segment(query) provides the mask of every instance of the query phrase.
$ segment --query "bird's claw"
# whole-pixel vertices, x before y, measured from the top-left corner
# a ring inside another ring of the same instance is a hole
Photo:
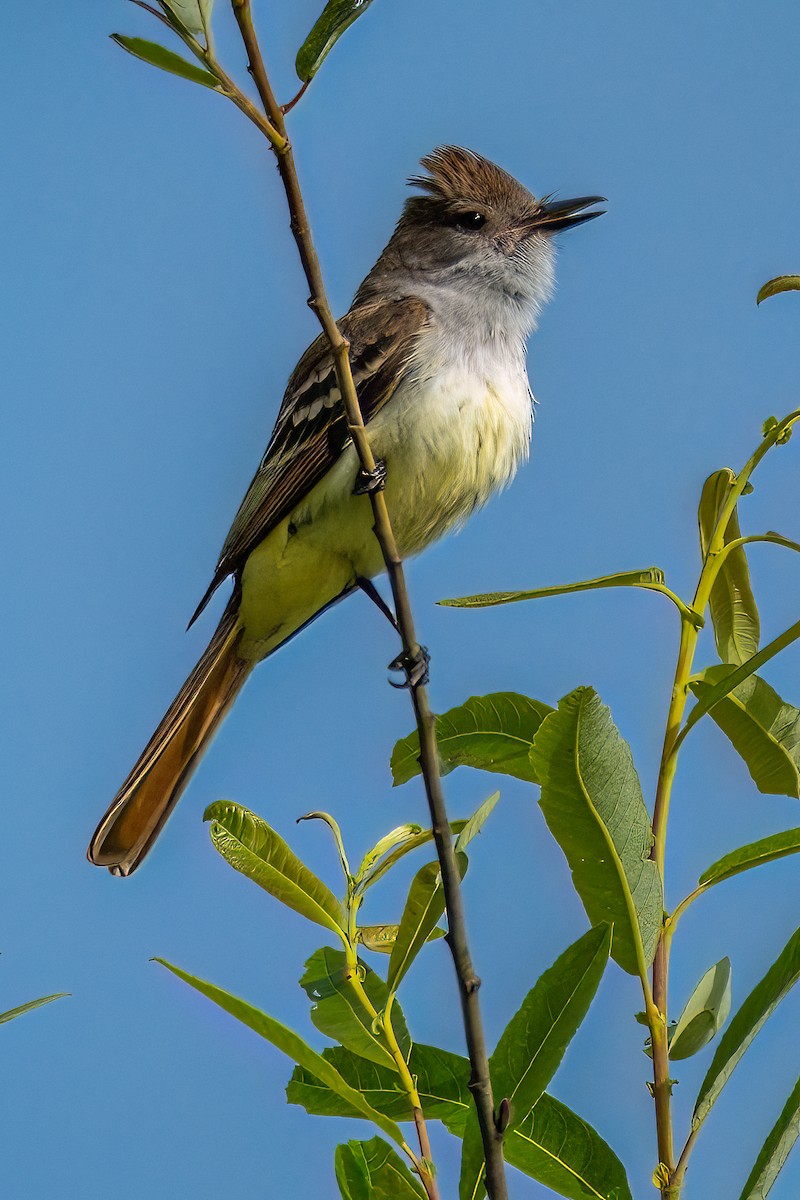
[[[362,467],[358,472],[353,490],[353,495],[369,495],[384,489],[387,476],[387,469],[385,461],[377,460],[373,471],[367,471]]]
[[[426,647],[419,645],[413,653],[402,651],[388,666],[389,671],[396,671],[404,673],[404,679],[400,682],[389,681],[392,686],[398,689],[413,688],[422,685],[426,685],[429,681],[429,671],[430,655]]]

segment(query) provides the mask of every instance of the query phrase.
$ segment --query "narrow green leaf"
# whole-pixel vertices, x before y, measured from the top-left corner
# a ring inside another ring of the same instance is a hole
[[[762,286],[757,295],[757,304],[760,304],[763,300],[784,292],[800,290],[800,275],[784,275],[773,278]]]
[[[722,661],[739,665],[754,654],[758,648],[760,629],[759,617],[750,581],[749,569],[744,547],[740,546],[726,555],[711,591],[709,605],[717,649]],[[726,468],[712,474],[706,481],[702,491],[698,514],[701,551],[705,559],[723,505],[736,478],[732,470]],[[734,509],[724,533],[723,545],[741,538],[741,533],[737,513]]]
[[[611,949],[612,931],[610,925],[602,924],[589,931],[565,951],[539,979],[507,1026],[490,1060],[490,1074],[497,1103],[507,1097],[512,1108],[508,1130],[515,1130],[530,1113],[557,1069],[569,1044],[583,1020],[600,983]],[[470,1200],[480,1193],[484,1166],[483,1146],[476,1115],[473,1111],[468,1118],[464,1138],[459,1189],[460,1200]]]
[[[445,911],[445,897],[438,860],[421,868],[412,881],[391,955],[388,972],[387,985],[390,993],[394,993],[417,955],[428,940]],[[467,857],[459,853],[457,858],[462,879],[467,867]]]
[[[507,1162],[569,1200],[630,1200],[630,1191],[624,1169],[618,1158],[593,1128],[546,1092],[539,1098],[531,1114],[505,1137],[504,1152]],[[470,1068],[467,1058],[415,1042],[409,1062],[426,1118],[442,1120],[451,1134],[462,1138],[473,1103],[468,1087]],[[410,1121],[412,1116],[407,1097],[399,1088],[397,1077],[391,1072],[336,1047],[323,1052],[350,1086],[360,1091],[374,1108],[396,1121]],[[287,1089],[287,1100],[316,1115],[355,1117],[361,1115],[310,1073],[297,1066]]]
[[[800,851],[800,827],[770,835],[763,839],[736,849],[711,865],[700,877],[699,882],[701,886],[710,887],[746,870],[773,861]]]
[[[329,0],[322,13],[314,25],[297,54],[295,66],[298,78],[305,83],[311,80],[336,42],[350,25],[367,10],[373,0]]]
[[[766,662],[770,660],[800,637],[800,621],[798,621],[769,643],[740,666],[726,674],[715,684],[708,689],[691,711],[679,736],[683,739],[691,728],[709,711],[743,682],[748,679]]]
[[[364,876],[369,874],[381,858],[395,850],[406,846],[410,843],[419,844],[419,839],[427,833],[432,837],[432,832],[424,830],[421,825],[414,823],[407,823],[395,828],[377,842],[365,855],[358,870],[356,878],[359,882]]]
[[[349,1086],[329,1061],[315,1051],[295,1032],[245,1001],[210,983],[191,975],[160,957],[154,960],[269,1042],[337,1094],[363,1117],[371,1121],[399,1145],[403,1146],[403,1137],[397,1125],[370,1106],[359,1091]]]
[[[176,25],[181,26],[193,35],[199,34],[208,35],[214,0],[159,0],[160,7],[164,10],[168,18],[173,17],[177,18]]]
[[[621,587],[658,585],[663,586],[665,579],[663,571],[656,567],[616,573],[570,584],[558,585],[530,590],[498,592],[479,594],[458,598],[443,599],[437,603],[442,606],[466,608],[481,608],[591,590]]]
[[[360,890],[366,890],[391,869],[408,853],[429,843],[434,839],[432,829],[423,829],[418,826],[406,826],[399,829],[418,829],[416,833],[409,833],[408,837],[399,840],[394,849],[382,858],[378,854],[372,862],[368,862],[373,852],[366,856],[359,872]],[[464,820],[450,822],[451,833],[458,835],[468,823]]]
[[[344,951],[324,946],[312,955],[307,962],[300,984],[312,1001],[311,1017],[315,1026],[324,1034],[361,1056],[396,1071],[396,1066],[384,1034],[364,1005],[361,988],[376,1012],[382,1012],[388,998],[386,984],[374,971],[359,961],[355,981]],[[400,1048],[406,1058],[410,1052],[411,1042],[400,1005],[395,1003],[392,1008],[392,1025]]]
[[[542,783],[540,804],[547,823],[568,861],[576,889],[592,923],[609,922],[614,925],[612,956],[630,974],[642,973],[652,961],[663,918],[662,882],[656,864],[649,857],[653,834],[630,750],[619,734],[608,711],[591,688],[578,688],[560,701],[558,710],[543,722],[530,755]]]
[[[500,791],[495,791],[479,807],[458,835],[455,842],[455,853],[464,852],[470,843],[481,831],[486,821],[494,809],[500,797]]]
[[[776,794],[800,797],[800,710],[784,702],[769,684],[753,674],[719,701],[710,711],[710,715],[728,737],[746,765],[759,791],[766,794]],[[701,699],[718,683],[735,670],[735,666],[724,664],[708,668],[690,682],[694,694]]]
[[[376,953],[391,954],[400,926],[396,924],[392,925],[361,926],[358,931],[361,944],[366,949]],[[446,930],[438,926],[429,934],[428,941],[437,940],[445,936]]]
[[[114,33],[110,35],[112,40],[135,57],[167,72],[218,91],[219,82],[214,75],[188,61],[172,51],[158,44],[139,38],[132,38]]]
[[[693,1116],[693,1126],[696,1130],[702,1124],[739,1061],[766,1021],[800,976],[800,928],[793,935],[775,962],[744,1002],[730,1022],[720,1041],[709,1069],[701,1085]]]
[[[677,1060],[691,1057],[710,1042],[725,1022],[729,1014],[731,1005],[731,962],[726,956],[706,972],[690,997],[679,1019],[669,1044],[670,1059]]]
[[[342,871],[346,881],[348,884],[352,876],[340,827],[331,814],[323,811],[312,811],[297,819],[297,823],[312,820],[320,820],[328,826],[333,836]]]
[[[770,1132],[761,1150],[751,1173],[740,1196],[740,1200],[765,1200],[796,1141],[800,1132],[800,1080],[799,1078],[775,1125]]]
[[[343,1200],[424,1200],[425,1191],[396,1153],[383,1139],[377,1137],[367,1141],[353,1141],[337,1146],[335,1154],[335,1169],[336,1177]]]
[[[310,920],[341,935],[346,920],[341,904],[323,882],[306,867],[285,842],[265,821],[242,806],[226,801],[217,801],[207,808],[203,819],[211,822],[210,832],[213,845],[234,869],[245,875],[283,903]]]
[[[70,993],[58,993],[39,998],[9,1010],[0,1014],[0,1023],[4,1023],[14,1019],[28,1012],[51,1002],[59,998],[69,997]]]
[[[550,706],[516,693],[495,693],[482,697],[472,697],[465,703],[436,718],[436,733],[441,773],[446,774],[460,765],[506,774],[534,783],[538,782],[529,760],[530,746],[544,718],[554,710]],[[396,744],[391,759],[394,786],[404,783],[419,773],[419,739],[416,730]]]

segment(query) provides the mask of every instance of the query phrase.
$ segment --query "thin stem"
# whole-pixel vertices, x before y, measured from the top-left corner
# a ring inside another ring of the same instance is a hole
[[[410,688],[420,741],[420,762],[445,894],[449,930],[448,939],[457,972],[471,1072],[470,1086],[476,1105],[486,1161],[486,1187],[490,1200],[508,1200],[502,1151],[502,1135],[496,1128],[486,1046],[478,997],[478,983],[469,952],[455,852],[441,786],[433,716],[424,684],[416,681]],[[290,223],[310,292],[309,303],[330,343],[338,382],[352,440],[363,471],[373,473],[376,464],[366,432],[349,362],[349,346],[338,328],[329,305],[297,175],[292,148],[286,134],[284,115],[273,94],[253,24],[250,0],[230,0],[248,56],[249,67],[267,115],[270,132],[265,132],[276,155],[290,213]],[[376,534],[388,573],[404,654],[411,660],[420,654],[403,568],[382,490],[370,492]]]

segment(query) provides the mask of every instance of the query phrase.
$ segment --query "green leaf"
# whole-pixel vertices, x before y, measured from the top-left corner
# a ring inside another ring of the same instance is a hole
[[[553,709],[547,705],[516,693],[495,693],[482,697],[472,697],[465,703],[436,718],[436,734],[441,773],[446,774],[460,765],[506,774],[534,783],[538,782],[529,760],[530,746],[543,720]],[[391,759],[394,786],[404,783],[419,773],[419,739],[416,730],[396,744]]]
[[[472,1102],[468,1088],[470,1066],[465,1058],[431,1046],[414,1043],[409,1060],[409,1069],[414,1077],[426,1118],[444,1120],[451,1131],[461,1137]],[[364,1059],[340,1047],[325,1049],[323,1056],[350,1086],[363,1095],[373,1108],[396,1121],[411,1121],[413,1116],[407,1094],[402,1090],[396,1074],[386,1067]],[[307,1070],[297,1066],[287,1087],[287,1102],[302,1106],[309,1114],[344,1117],[359,1117],[360,1113]]]
[[[391,954],[400,926],[396,924],[392,925],[361,926],[358,931],[361,944],[368,950],[377,953]],[[429,936],[428,941],[438,940],[446,935],[446,929],[436,926]]]
[[[755,842],[736,849],[711,865],[700,877],[699,884],[704,887],[710,887],[746,870],[762,865],[800,851],[800,827],[774,834]]]
[[[160,7],[164,10],[168,18],[174,17],[178,28],[182,27],[193,35],[202,34],[207,37],[210,26],[211,14],[214,0],[159,0]]]
[[[728,737],[746,765],[759,791],[766,794],[776,794],[800,797],[800,710],[784,702],[767,682],[753,674],[718,701],[710,711],[710,715]],[[697,697],[703,699],[714,686],[735,670],[735,666],[724,664],[707,668],[699,677],[690,681],[690,686]]]
[[[341,904],[323,882],[306,867],[285,842],[266,822],[242,806],[226,801],[217,801],[207,808],[203,819],[211,822],[210,833],[213,845],[232,867],[252,880],[290,908],[318,924],[341,935],[345,925],[345,917]]]
[[[786,648],[800,637],[800,620],[770,642],[735,670],[731,670],[705,692],[690,713],[678,739],[683,740],[688,732],[704,715],[742,683],[753,675],[761,666]]]
[[[721,1039],[709,1069],[701,1085],[693,1115],[693,1128],[697,1129],[702,1124],[739,1061],[766,1021],[800,976],[800,928],[792,936],[782,952],[764,977],[753,990],[733,1017]]]
[[[706,972],[693,992],[680,1017],[669,1044],[670,1060],[684,1059],[694,1055],[713,1039],[728,1017],[731,1005],[731,966],[730,961],[726,956]]]
[[[653,834],[630,750],[616,729],[609,712],[591,688],[578,688],[560,701],[558,710],[544,721],[530,753],[542,785],[540,804],[547,823],[568,861],[576,889],[593,925],[607,920],[614,925],[612,956],[630,974],[642,973],[652,961],[663,918],[662,882],[657,866],[649,857]]]
[[[456,838],[454,849],[456,853],[464,852],[470,843],[481,831],[483,826],[495,807],[500,797],[500,792],[496,791],[488,797],[467,822]]]
[[[757,304],[760,304],[763,300],[784,292],[800,290],[800,275],[784,275],[773,278],[762,286],[757,295]]]
[[[320,820],[328,826],[332,833],[343,874],[347,883],[351,880],[352,876],[340,827],[331,814],[323,811],[312,811],[297,819],[297,823],[312,820]]]
[[[345,951],[324,947],[315,952],[308,960],[300,983],[313,1003],[311,1013],[312,1022],[322,1033],[361,1056],[396,1071],[396,1066],[384,1034],[362,1001],[361,989],[378,1014],[384,1009],[388,997],[385,983],[374,971],[359,961],[356,976],[348,966]],[[407,1059],[411,1043],[401,1008],[395,1003],[392,1008],[392,1025],[400,1048]]]
[[[741,1200],[765,1200],[797,1139],[800,1132],[800,1080],[799,1078],[775,1125],[768,1135],[739,1199]]]
[[[285,1054],[305,1070],[313,1075],[345,1101],[363,1117],[371,1121],[399,1145],[403,1145],[402,1133],[396,1124],[371,1107],[358,1090],[349,1086],[330,1062],[314,1050],[295,1032],[245,1001],[207,981],[191,975],[164,959],[156,957],[153,961],[157,962]]]
[[[665,579],[664,572],[655,566],[647,569],[621,572],[574,583],[521,591],[510,591],[479,594],[458,598],[443,599],[437,603],[442,606],[465,608],[481,608],[591,590],[632,586],[636,587],[663,586]]]
[[[417,872],[411,884],[390,959],[387,982],[390,993],[394,993],[417,955],[428,940],[445,911],[445,898],[439,863],[435,861],[426,865]],[[466,870],[467,862],[466,857],[460,853],[457,858],[462,879]]]
[[[749,569],[744,547],[740,546],[726,555],[710,593],[709,606],[717,649],[722,661],[739,665],[756,653],[759,643],[760,621],[750,581]],[[706,481],[702,491],[698,514],[701,551],[705,560],[722,507],[736,478],[732,470],[726,468],[712,474]],[[737,512],[735,508],[724,531],[723,546],[741,537]]]
[[[367,10],[373,0],[329,0],[322,13],[312,28],[298,52],[295,65],[298,78],[305,83],[311,80],[336,42],[350,25]]]
[[[569,1044],[583,1020],[600,983],[611,949],[612,931],[610,925],[602,924],[589,931],[565,951],[539,979],[507,1026],[490,1060],[490,1074],[496,1101],[507,1098],[512,1109],[508,1129],[514,1131],[530,1113],[557,1069]],[[484,1167],[483,1146],[476,1115],[473,1111],[468,1118],[464,1139],[459,1190],[460,1200],[469,1200],[477,1195]]]
[[[531,1113],[504,1141],[504,1155],[507,1162],[556,1193],[571,1200],[631,1200],[631,1194],[624,1166],[614,1152],[591,1126],[559,1101],[545,1093],[540,1097]]]
[[[363,891],[370,887],[393,867],[408,853],[433,841],[433,833],[431,829],[423,829],[418,826],[404,826],[393,832],[398,834],[405,829],[418,831],[398,840],[394,848],[379,861],[380,855],[373,855],[381,845],[381,842],[365,858],[359,872],[360,890]],[[456,834],[460,833],[467,823],[464,819],[450,822],[451,833]],[[389,834],[383,841],[387,841],[393,836]]]
[[[504,1153],[508,1163],[570,1200],[631,1200],[624,1168],[617,1157],[591,1126],[545,1092],[519,1127],[506,1134]],[[440,1119],[454,1136],[462,1137],[473,1103],[469,1090],[470,1066],[467,1058],[430,1046],[414,1043],[409,1061],[427,1120]],[[351,1087],[361,1092],[373,1108],[397,1121],[410,1121],[412,1117],[408,1099],[392,1072],[337,1047],[326,1050],[324,1055]],[[356,1118],[361,1115],[310,1073],[297,1066],[287,1089],[287,1102],[302,1106],[309,1114]]]
[[[39,998],[9,1010],[0,1014],[0,1023],[4,1023],[14,1019],[32,1010],[49,1003],[59,998],[69,997],[70,993],[58,993]]]
[[[170,50],[158,44],[139,38],[132,38],[114,33],[110,35],[112,40],[135,57],[167,72],[215,90],[220,90],[219,82],[214,75],[197,66]]]
[[[424,1200],[425,1194],[424,1190],[396,1153],[383,1139],[377,1137],[365,1142],[353,1141],[337,1146],[335,1154],[335,1169],[336,1177],[343,1200]]]

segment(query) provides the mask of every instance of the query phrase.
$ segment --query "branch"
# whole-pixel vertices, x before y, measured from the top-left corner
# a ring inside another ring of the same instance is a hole
[[[441,786],[435,732],[435,721],[423,680],[409,684],[420,742],[420,763],[442,877],[449,931],[447,937],[457,973],[471,1073],[470,1087],[476,1107],[486,1162],[486,1187],[490,1200],[508,1200],[502,1150],[502,1134],[496,1126],[485,1038],[478,997],[479,980],[473,967],[468,944],[456,857]],[[329,341],[350,432],[363,472],[373,474],[376,464],[366,432],[349,362],[349,346],[339,330],[327,299],[317,254],[313,243],[290,143],[287,137],[283,113],[273,93],[253,25],[250,0],[230,0],[248,56],[250,70],[272,130],[278,133],[278,139],[267,135],[276,157],[290,212],[292,230],[310,292],[308,301]],[[391,587],[406,662],[418,660],[420,653],[403,569],[383,492],[373,490],[370,495],[374,519],[374,530],[382,552]]]

